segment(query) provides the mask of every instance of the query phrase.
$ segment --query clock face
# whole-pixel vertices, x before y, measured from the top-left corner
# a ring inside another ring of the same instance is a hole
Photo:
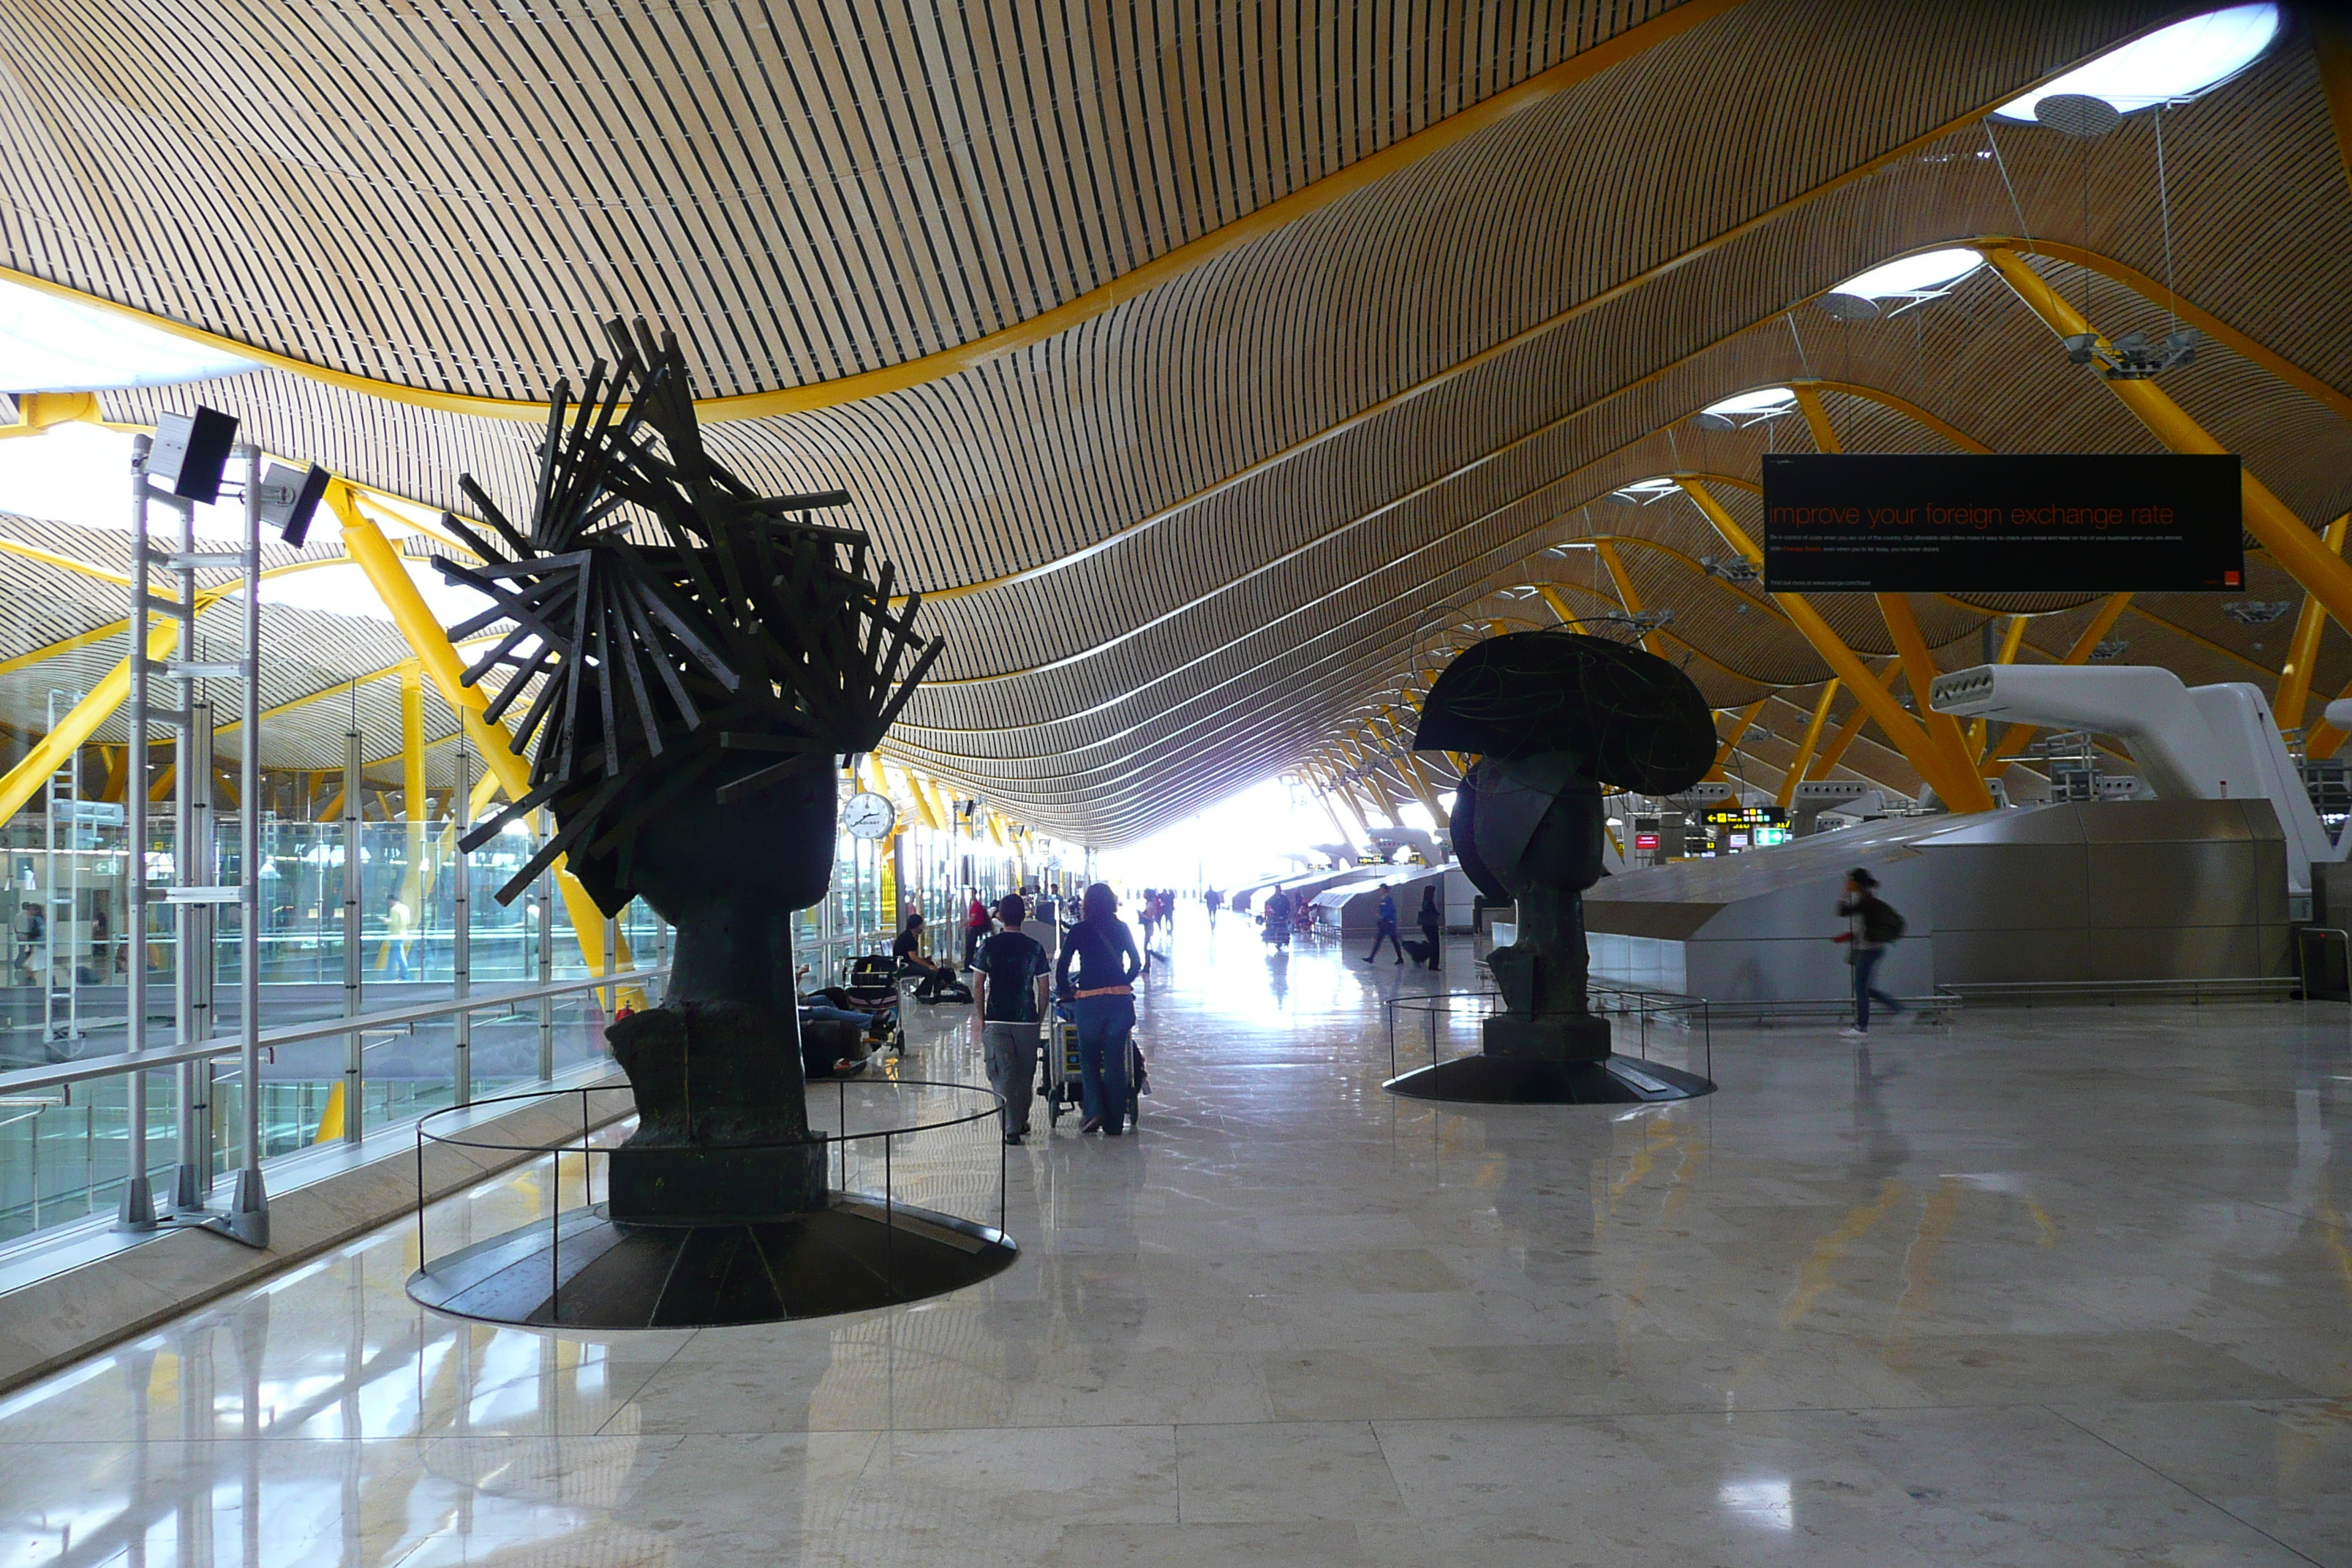
[[[844,808],[842,820],[845,826],[853,836],[863,838],[879,838],[889,833],[896,821],[896,808],[888,797],[874,793],[862,791],[850,797]]]

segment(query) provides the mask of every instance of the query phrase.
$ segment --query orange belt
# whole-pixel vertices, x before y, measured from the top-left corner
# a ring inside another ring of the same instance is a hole
[[[1076,990],[1073,993],[1074,998],[1084,999],[1103,996],[1133,996],[1132,987],[1127,984],[1104,987]]]

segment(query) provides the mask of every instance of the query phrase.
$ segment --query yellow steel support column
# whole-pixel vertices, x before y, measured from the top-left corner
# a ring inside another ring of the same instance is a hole
[[[1320,763],[1321,777],[1310,768],[1301,767],[1302,773],[1339,830],[1341,839],[1351,844],[1370,844],[1369,832],[1356,805],[1337,785],[1337,771],[1327,763]],[[1349,816],[1358,819],[1353,828],[1341,819],[1339,807],[1343,805],[1349,806]]]
[[[1363,748],[1345,732],[1335,738],[1335,742],[1357,776],[1351,782],[1361,786],[1361,794],[1381,814],[1388,817],[1391,827],[1401,826],[1393,803],[1373,772]]]
[[[2111,595],[2059,663],[2069,666],[2084,664],[2128,605],[2133,595],[2128,592]],[[2037,727],[2030,724],[2013,722],[2005,730],[2000,742],[1982,765],[1987,770],[2020,753]]]
[[[1738,742],[1759,716],[1769,700],[1769,697],[1759,698],[1741,710],[1728,735],[1722,740],[1713,765],[1701,782],[1728,782],[1727,764]]]
[[[928,827],[934,831],[945,831],[943,825],[935,813],[929,796],[912,770],[901,763],[899,770],[919,815]]]
[[[1841,724],[1803,776],[1809,781],[1825,779],[1840,763],[1870,718],[1870,709],[1857,699],[1856,707]],[[1890,690],[1902,671],[1900,659],[1890,659],[1874,678],[1884,688]]]
[[[2290,649],[2283,667],[2273,706],[2275,721],[2283,731],[2302,727],[2315,667],[2326,620],[2325,610],[2315,596],[2307,594],[2290,640]],[[2332,552],[2342,555],[2347,530],[2352,524],[2352,512],[2332,521],[2323,535],[2323,542]]]
[[[446,707],[458,716],[475,749],[511,800],[520,800],[530,793],[530,763],[512,750],[512,736],[504,724],[487,724],[480,715],[488,696],[462,684],[464,663],[408,574],[398,555],[375,524],[359,511],[348,485],[336,481],[328,484],[325,500],[341,521],[344,551],[368,578]],[[554,874],[590,975],[604,974],[604,913],[559,858]],[[632,962],[626,940],[615,934],[616,963],[625,969]],[[626,1003],[636,995],[635,988],[623,988],[622,998]]]
[[[1937,671],[1906,595],[1881,594],[1874,595],[1892,638],[1912,691],[1914,701],[1930,741],[1944,756],[1949,774],[1965,786],[1965,794],[1958,798],[1939,786],[1937,792],[1947,808],[1958,813],[1992,810],[1993,801],[1957,720],[1930,707],[1931,687]]]
[[[1796,384],[1790,387],[1820,453],[1839,454],[1843,450],[1816,389],[1809,385]]]
[[[129,695],[131,668],[127,656],[102,678],[81,700],[58,720],[55,728],[39,741],[18,763],[0,778],[0,825],[10,819],[103,723],[109,721]],[[146,657],[158,661],[169,658],[178,647],[180,623],[165,616],[151,623]]]
[[[2014,662],[2031,617],[2023,615],[2010,616],[1994,663],[2003,665]],[[1971,721],[1968,733],[1969,755],[1979,764],[1985,760],[1989,720],[1980,717]]]
[[[1596,542],[1596,551],[1609,574],[1628,616],[1640,616],[1643,610],[1643,604],[1612,541],[1603,539]],[[1643,649],[1654,655],[1663,655],[1657,633],[1645,631],[1639,639]]]
[[[2339,623],[2352,627],[2352,567],[2248,470],[2241,469],[2244,525],[2276,563],[2309,591]],[[2224,449],[2150,379],[2106,381],[2107,388],[2170,449],[2178,453],[2222,455]],[[2000,247],[1987,247],[1982,252],[2027,306],[2062,338],[2094,331],[2089,322],[2015,254]]]
[[[1541,584],[1535,585],[1539,595],[1551,609],[1563,626],[1573,626],[1579,619],[1570,610],[1554,584]]]
[[[1433,785],[1423,769],[1418,758],[1411,749],[1410,741],[1389,705],[1382,704],[1380,709],[1381,715],[1389,727],[1392,740],[1398,747],[1405,781],[1430,813],[1437,831],[1444,830],[1447,819]]]
[[[2347,732],[2336,729],[2323,719],[2322,722],[2307,729],[2305,749],[2307,758],[2323,759],[2333,755],[2347,738]],[[2352,684],[2347,684],[2338,698],[2352,698]]]
[[[1795,788],[1801,779],[1814,754],[1840,683],[1833,676],[1824,686],[1798,749],[1797,755],[1785,772],[1776,804],[1784,810],[1792,804]]]
[[[1955,777],[1943,753],[1926,731],[1878,682],[1803,595],[1781,592],[1771,595],[1790,621],[1858,700],[1897,751],[1955,811],[1986,809],[1990,800],[1979,779]],[[1752,563],[1761,565],[1761,555],[1750,539],[1700,480],[1691,476],[1675,475],[1675,482],[1705,513],[1726,542]],[[1985,806],[1962,804],[1981,799]]]

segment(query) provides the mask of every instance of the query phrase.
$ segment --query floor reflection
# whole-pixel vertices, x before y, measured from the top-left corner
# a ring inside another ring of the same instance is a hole
[[[1987,1013],[1851,1047],[1826,1027],[1717,1032],[1717,1095],[1670,1107],[1452,1108],[1388,1097],[1387,1001],[1472,984],[1468,946],[1452,943],[1444,975],[1374,963],[1313,939],[1279,956],[1230,916],[1213,936],[1195,909],[1152,965],[1139,1010],[1154,1086],[1138,1137],[1113,1144],[1060,1131],[1010,1154],[1007,1214],[1023,1261],[989,1285],[887,1313],[691,1333],[552,1334],[436,1318],[405,1298],[417,1227],[397,1225],[0,1402],[0,1565],[1102,1562],[1484,1563],[2333,1561],[2352,1550],[2352,1256],[2334,1138],[2352,1082],[2346,1008],[2291,1005]],[[516,1172],[436,1208],[434,1247],[499,1233],[582,1193],[544,1167]],[[905,1077],[980,1079],[967,1008],[922,1009]],[[1439,1023],[1451,1049],[1475,1045],[1468,1012]]]

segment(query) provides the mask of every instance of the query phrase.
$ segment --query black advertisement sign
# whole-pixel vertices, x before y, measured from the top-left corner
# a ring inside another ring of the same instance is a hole
[[[1869,455],[1774,454],[1762,458],[1764,583],[1768,590],[1977,593],[2243,591],[2240,461],[2232,455]]]

